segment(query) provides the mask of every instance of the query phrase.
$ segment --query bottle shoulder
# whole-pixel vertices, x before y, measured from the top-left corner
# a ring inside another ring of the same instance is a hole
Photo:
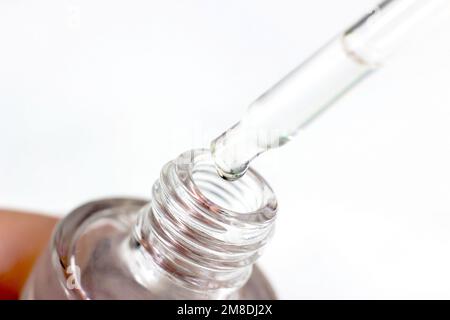
[[[68,290],[73,299],[167,299],[188,298],[208,299],[209,295],[206,290],[192,290],[188,288],[183,288],[155,264],[133,236],[133,230],[140,210],[149,200],[121,198],[100,200],[88,203],[74,210],[62,221],[55,232],[53,249],[63,269],[63,274],[67,280],[71,278],[69,284],[72,288]],[[271,299],[276,298],[267,280],[258,268],[254,267],[253,272],[248,281],[241,289],[230,297],[234,299]],[[71,271],[68,275],[67,270]]]

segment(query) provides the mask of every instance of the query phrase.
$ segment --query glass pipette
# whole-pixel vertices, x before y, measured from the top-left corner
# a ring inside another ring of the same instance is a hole
[[[449,9],[450,0],[386,0],[342,33],[337,36],[320,49],[310,58],[291,72],[251,104],[241,120],[217,138],[211,142],[211,150],[219,175],[228,180],[236,180],[245,173],[251,161],[263,152],[284,145],[319,114],[332,104],[341,96],[374,71],[387,59],[404,40],[411,36],[421,21],[439,11]]]

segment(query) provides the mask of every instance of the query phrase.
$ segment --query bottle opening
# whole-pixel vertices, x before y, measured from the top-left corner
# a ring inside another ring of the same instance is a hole
[[[151,203],[142,209],[136,228],[136,239],[150,255],[152,260],[163,270],[167,271],[167,275],[189,288],[207,287],[211,290],[235,290],[242,287],[247,281],[251,273],[253,263],[258,259],[273,233],[277,209],[277,201],[271,188],[259,174],[250,169],[245,176],[234,182],[225,181],[217,173],[210,151],[206,149],[187,151],[164,166],[158,179],[153,186]]]
[[[262,196],[263,192],[259,186],[249,179],[251,181],[236,180],[238,181],[228,181],[223,179],[214,171],[214,167],[207,164],[202,164],[194,167],[192,174],[193,181],[200,191],[208,200],[222,208],[223,210],[232,211],[243,214],[258,211],[264,204],[264,200]]]
[[[212,210],[227,216],[233,217],[247,221],[261,222],[275,218],[277,207],[277,202],[273,191],[264,178],[260,176],[257,172],[250,168],[246,174],[238,180],[234,181],[225,180],[217,173],[214,161],[209,150],[203,149],[198,150],[194,150],[184,153],[178,158],[177,165],[178,175],[186,178],[185,183],[186,188],[203,206],[206,205]]]

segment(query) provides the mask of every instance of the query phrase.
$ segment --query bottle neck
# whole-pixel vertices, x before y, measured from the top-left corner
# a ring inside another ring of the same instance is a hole
[[[153,186],[151,202],[141,210],[135,230],[135,238],[145,253],[170,282],[190,294],[199,294],[189,297],[202,298],[223,298],[232,297],[247,281],[251,274],[253,264],[261,254],[262,250],[273,232],[277,208],[277,202],[272,190],[264,179],[251,169],[239,180],[233,182],[225,181],[217,175],[209,150],[193,150],[183,154],[163,167],[160,177]]]

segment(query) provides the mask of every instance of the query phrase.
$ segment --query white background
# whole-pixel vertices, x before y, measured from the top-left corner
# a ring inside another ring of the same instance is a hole
[[[374,5],[377,1],[365,0],[284,0],[100,1],[62,0],[25,1],[5,0],[0,3],[0,206],[41,211],[61,215],[91,199],[118,195],[147,197],[162,165],[187,149],[207,146],[209,140],[238,120],[248,104],[283,75],[311,54],[315,49]],[[450,298],[450,67],[449,18],[425,38],[417,39],[399,56],[335,106],[288,145],[257,160],[254,164],[273,186],[279,199],[280,208],[276,234],[261,261],[281,298]]]

